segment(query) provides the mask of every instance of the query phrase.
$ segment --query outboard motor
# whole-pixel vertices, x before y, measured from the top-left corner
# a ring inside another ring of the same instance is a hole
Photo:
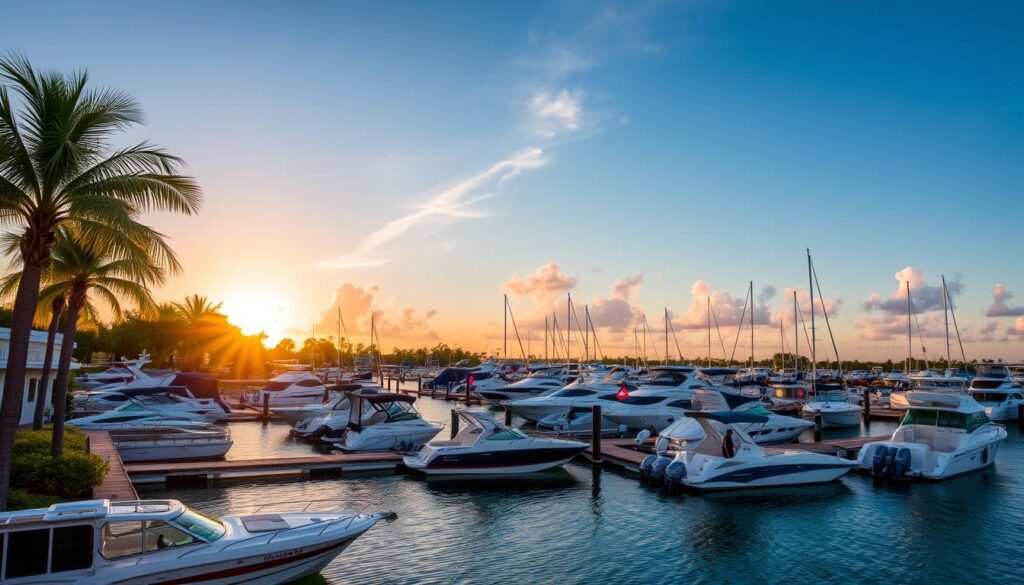
[[[888,454],[889,448],[884,445],[880,445],[875,448],[872,461],[872,476],[877,478],[883,476],[885,465],[885,460]]]
[[[683,481],[687,474],[685,462],[680,460],[673,460],[668,466],[665,471],[664,488],[669,491],[673,491],[674,489],[683,485]]]
[[[911,452],[906,446],[898,449],[894,458],[892,474],[892,478],[896,480],[901,480],[905,479],[906,475],[910,470],[912,457],[911,456]]]
[[[654,464],[658,457],[657,455],[648,455],[641,463],[639,473],[639,481],[642,483],[647,483],[650,479]]]
[[[894,469],[895,457],[898,451],[896,447],[888,448],[886,454],[883,472],[886,478],[891,479],[894,473]]]
[[[661,482],[665,476],[666,468],[672,463],[673,459],[666,456],[658,456],[652,468],[650,476],[651,481],[657,484],[657,482]]]

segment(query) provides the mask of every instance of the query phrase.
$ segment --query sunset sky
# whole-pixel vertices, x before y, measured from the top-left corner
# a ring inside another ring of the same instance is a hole
[[[522,334],[530,331],[533,354],[542,353],[543,317],[554,309],[564,327],[566,291],[581,310],[589,305],[605,353],[632,353],[633,331],[647,314],[661,351],[663,310],[668,306],[685,356],[706,354],[705,299],[710,296],[730,351],[749,280],[755,282],[758,357],[779,351],[779,318],[792,340],[792,289],[807,309],[806,248],[811,248],[842,358],[902,359],[906,354],[906,304],[901,282],[909,280],[929,358],[944,354],[941,275],[948,281],[968,358],[1024,359],[1024,279],[1020,225],[1024,212],[1024,8],[1014,3],[454,2],[174,2],[26,2],[6,1],[0,21],[0,50],[24,53],[38,68],[88,69],[95,84],[121,87],[140,99],[148,122],[125,140],[148,138],[186,159],[207,197],[199,217],[153,216],[151,222],[171,237],[186,270],[157,292],[161,301],[199,292],[223,303],[229,316],[249,332],[266,331],[271,339],[335,333],[339,303],[354,341],[366,341],[370,312],[377,311],[385,348],[443,342],[492,353],[501,347],[502,295],[508,292]],[[745,333],[736,356],[750,355]]]

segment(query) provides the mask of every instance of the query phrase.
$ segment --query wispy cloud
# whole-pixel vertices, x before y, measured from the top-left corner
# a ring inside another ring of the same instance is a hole
[[[538,135],[545,138],[552,138],[563,131],[571,132],[580,129],[583,117],[583,103],[584,93],[581,89],[570,90],[564,89],[557,93],[544,90],[535,92],[527,104],[532,129]]]
[[[401,237],[419,225],[438,220],[457,220],[478,218],[484,215],[480,210],[471,207],[497,193],[485,189],[498,189],[505,183],[525,171],[542,167],[550,163],[541,148],[529,148],[496,163],[474,176],[461,180],[452,186],[429,196],[425,202],[416,206],[414,211],[386,223],[366,237],[355,253],[317,262],[313,268],[324,269],[338,269],[377,266],[389,261],[371,256],[383,246]]]

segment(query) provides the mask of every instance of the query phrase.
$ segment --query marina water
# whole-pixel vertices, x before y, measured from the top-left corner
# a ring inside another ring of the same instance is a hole
[[[915,483],[903,486],[874,485],[872,479],[852,473],[831,484],[798,488],[672,496],[640,485],[634,476],[574,462],[562,470],[516,478],[429,479],[403,474],[350,474],[341,479],[222,482],[203,488],[148,489],[140,497],[172,497],[215,514],[238,513],[267,502],[296,503],[323,499],[398,513],[398,522],[373,528],[320,574],[301,583],[639,583],[772,583],[795,582],[847,583],[965,583],[1020,584],[1022,576],[1015,561],[1024,546],[1024,440],[1014,425],[1008,425],[1009,437],[1001,446],[994,468],[939,483]],[[231,424],[236,443],[228,458],[308,455],[313,448],[288,438],[287,424]],[[450,404],[423,398],[416,405],[427,419],[448,423]],[[896,424],[876,422],[862,432],[878,435],[891,433]]]

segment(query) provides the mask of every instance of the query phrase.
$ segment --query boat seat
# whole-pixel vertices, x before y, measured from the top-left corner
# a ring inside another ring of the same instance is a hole
[[[290,528],[289,524],[278,514],[258,514],[254,515],[242,516],[239,519],[247,531],[252,533],[259,532],[275,531]]]

